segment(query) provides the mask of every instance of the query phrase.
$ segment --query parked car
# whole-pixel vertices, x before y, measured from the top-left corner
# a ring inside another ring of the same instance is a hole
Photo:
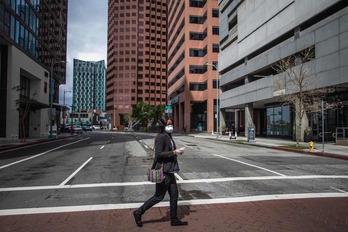
[[[93,125],[92,128],[94,130],[101,130],[100,126],[98,125]]]
[[[88,131],[92,131],[92,130],[91,126],[84,125],[83,127],[82,125],[82,130],[86,132]]]
[[[75,125],[73,129],[74,131],[73,132],[78,134],[82,134],[83,131],[81,126],[77,125],[76,126]]]

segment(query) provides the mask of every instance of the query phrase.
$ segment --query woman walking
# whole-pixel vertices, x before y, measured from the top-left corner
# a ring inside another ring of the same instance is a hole
[[[162,201],[167,191],[170,196],[170,208],[171,226],[181,226],[189,224],[178,219],[177,214],[178,189],[174,173],[179,171],[179,166],[177,160],[177,155],[183,155],[184,149],[176,149],[174,141],[172,137],[173,127],[172,121],[165,116],[159,120],[159,124],[160,130],[155,140],[155,158],[151,169],[160,169],[163,163],[163,170],[165,178],[161,183],[156,183],[156,190],[155,194],[142,205],[139,209],[134,211],[133,213],[136,223],[138,227],[142,227],[141,217],[145,212],[147,210],[156,204]]]

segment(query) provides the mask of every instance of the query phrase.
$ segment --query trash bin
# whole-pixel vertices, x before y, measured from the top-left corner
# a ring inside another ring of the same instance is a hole
[[[202,132],[203,130],[203,128],[202,124],[198,124],[197,128],[198,132]]]
[[[247,141],[250,142],[254,142],[255,140],[255,127],[248,127],[248,134]]]

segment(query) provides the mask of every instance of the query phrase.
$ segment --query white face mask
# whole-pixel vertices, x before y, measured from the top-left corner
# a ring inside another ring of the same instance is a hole
[[[165,132],[168,133],[172,133],[173,131],[173,126],[171,125],[169,125],[165,127]]]

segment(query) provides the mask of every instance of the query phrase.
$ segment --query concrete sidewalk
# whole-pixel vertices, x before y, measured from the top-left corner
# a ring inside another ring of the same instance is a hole
[[[1,231],[62,231],[66,232],[109,231],[202,231],[278,231],[293,232],[304,231],[335,231],[340,232],[348,231],[348,197],[340,198],[325,198],[255,201],[249,202],[197,205],[179,206],[178,211],[178,215],[180,219],[188,222],[189,226],[179,227],[170,227],[169,207],[156,207],[152,208],[143,215],[142,220],[144,224],[142,228],[138,228],[135,223],[132,213],[134,209],[123,209],[96,211],[58,213],[4,216],[0,216],[0,225]]]
[[[256,146],[275,149],[279,150],[295,152],[321,156],[341,159],[348,160],[348,146],[343,146],[337,145],[332,142],[325,142],[324,147],[324,153],[322,150],[322,144],[315,142],[314,147],[314,152],[310,152],[309,149],[297,149],[287,147],[296,145],[295,141],[283,139],[265,138],[256,138],[255,142],[247,142],[247,138],[243,136],[239,136],[235,139],[230,140],[228,135],[220,135],[218,139],[215,133],[214,135],[207,133],[201,133],[197,134],[185,134],[192,137],[203,138],[213,140],[218,140],[231,143],[244,144],[242,145]],[[309,147],[309,144],[305,142],[300,142],[300,146]]]

